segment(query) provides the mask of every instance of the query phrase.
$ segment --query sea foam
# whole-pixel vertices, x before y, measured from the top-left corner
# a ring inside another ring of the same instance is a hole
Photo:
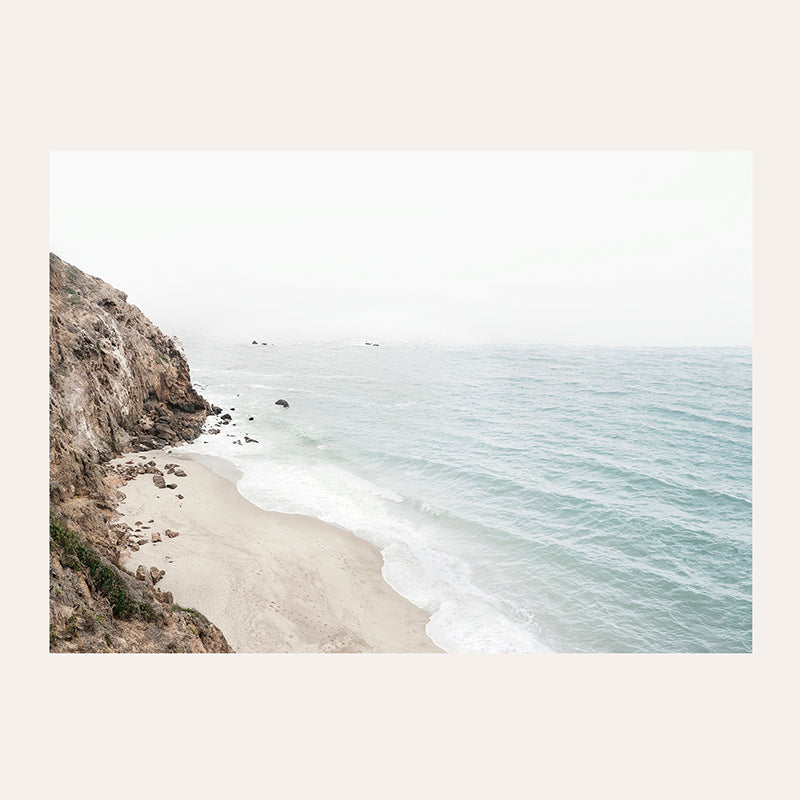
[[[577,348],[445,348],[383,345],[380,350],[350,345],[287,345],[265,348],[204,342],[184,337],[194,376],[209,401],[231,411],[232,422],[184,449],[224,457],[241,469],[240,493],[263,508],[312,515],[350,530],[382,549],[384,578],[400,593],[432,614],[428,634],[441,648],[453,652],[748,652],[752,645],[751,355],[749,349]],[[289,408],[274,406],[278,397],[289,400]]]

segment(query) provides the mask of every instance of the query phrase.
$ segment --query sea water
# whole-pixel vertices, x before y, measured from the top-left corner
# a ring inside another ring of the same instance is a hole
[[[239,492],[264,509],[311,515],[336,524],[377,545],[384,557],[383,576],[399,593],[432,614],[427,633],[445,651],[463,653],[562,652],[750,652],[752,645],[752,503],[751,352],[750,348],[453,347],[354,342],[308,344],[223,342],[183,335],[196,388],[233,418],[214,434],[204,434],[183,450],[228,458],[242,471]]]

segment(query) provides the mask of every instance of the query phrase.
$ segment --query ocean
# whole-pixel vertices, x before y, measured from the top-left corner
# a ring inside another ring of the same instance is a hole
[[[225,342],[182,335],[197,390],[232,417],[230,424],[176,451],[221,456],[240,468],[239,492],[263,509],[311,515],[346,528],[377,546],[384,556],[384,579],[402,595],[432,614],[427,633],[444,650],[454,653],[752,652],[752,360],[750,348],[626,348],[527,346],[457,347],[354,342],[308,344]]]

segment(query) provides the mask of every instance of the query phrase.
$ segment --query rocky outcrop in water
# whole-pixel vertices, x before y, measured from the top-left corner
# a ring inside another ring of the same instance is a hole
[[[105,472],[103,463],[128,451],[152,449],[195,439],[211,409],[191,384],[188,364],[179,341],[160,332],[121,291],[50,254],[50,646],[52,651],[113,652],[230,652],[223,634],[201,614],[172,605],[171,595],[155,590],[151,582],[142,582],[120,567],[120,531],[112,524],[122,478]]]

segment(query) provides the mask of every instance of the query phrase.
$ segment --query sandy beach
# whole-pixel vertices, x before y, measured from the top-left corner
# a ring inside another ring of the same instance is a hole
[[[141,474],[118,488],[127,496],[118,506],[119,520],[140,531],[138,538],[147,540],[136,551],[124,550],[123,566],[135,573],[139,564],[165,572],[156,585],[163,591],[171,591],[176,604],[197,609],[217,625],[237,653],[328,652],[442,652],[424,632],[430,615],[395,592],[381,576],[382,556],[375,546],[342,529],[311,517],[264,511],[245,499],[236,488],[237,469],[228,462],[203,456],[204,463],[159,450],[127,455],[109,462],[111,466],[153,462],[175,489],[157,487],[150,473]],[[166,464],[176,465],[186,476],[167,473]]]

